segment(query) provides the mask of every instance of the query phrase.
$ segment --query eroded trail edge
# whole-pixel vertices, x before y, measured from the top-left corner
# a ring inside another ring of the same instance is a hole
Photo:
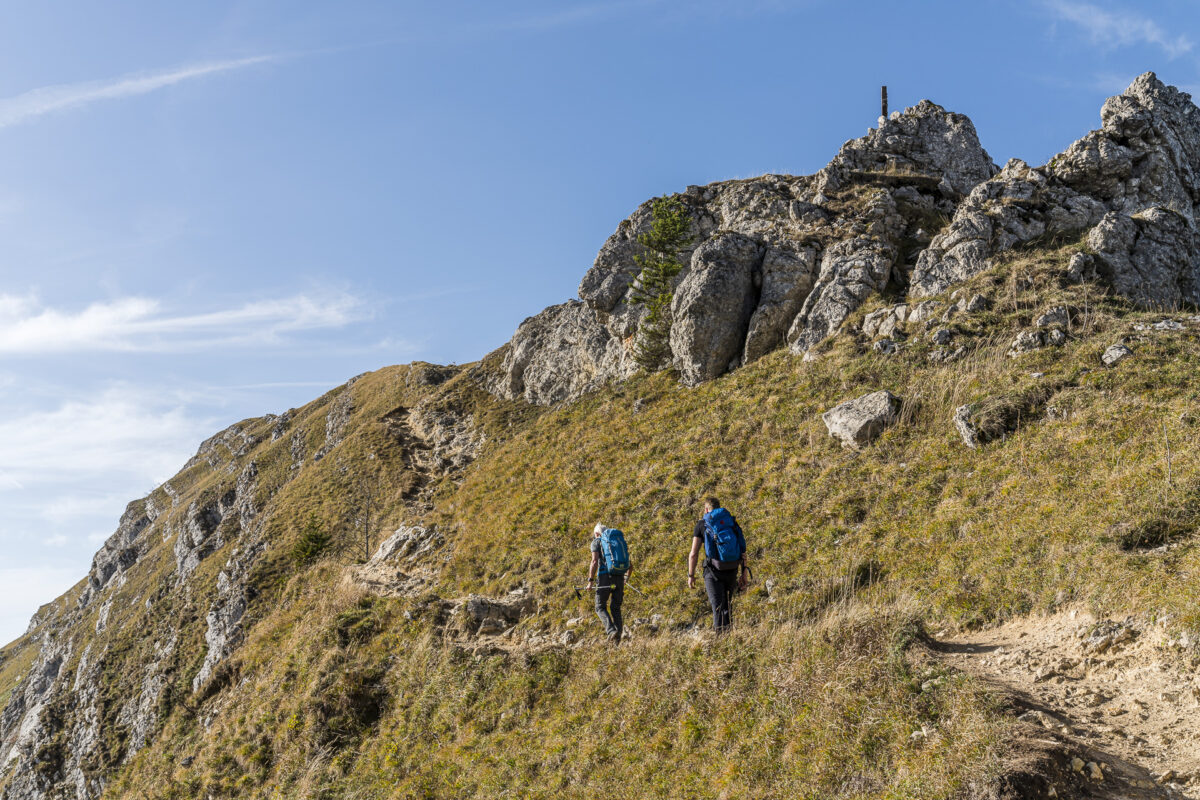
[[[1096,796],[1136,796],[1105,792],[1118,784],[1149,792],[1143,796],[1200,798],[1200,678],[1193,664],[1194,658],[1187,635],[1172,636],[1169,619],[1151,623],[1138,619],[1098,620],[1090,613],[1075,609],[1051,615],[1019,618],[1000,627],[955,637],[939,637],[935,647],[944,662],[1022,700],[1021,722],[1039,727],[1080,750],[1074,769],[1096,786]]]

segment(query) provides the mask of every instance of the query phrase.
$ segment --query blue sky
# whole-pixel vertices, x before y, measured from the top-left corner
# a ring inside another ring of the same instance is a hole
[[[524,317],[570,297],[604,239],[640,201],[696,183],[773,172],[811,173],[874,123],[883,82],[896,109],[926,97],[971,117],[993,159],[1043,162],[1098,123],[1101,102],[1148,68],[1185,90],[1200,83],[1200,9],[1190,0],[1156,3],[1060,0],[997,2],[836,3],[800,0],[612,0],[608,2],[136,2],[84,3],[10,4],[0,31],[0,560],[0,642],[20,634],[33,610],[81,578],[125,505],[174,473],[203,437],[239,419],[298,406],[359,372],[411,360],[467,362],[502,344]]]

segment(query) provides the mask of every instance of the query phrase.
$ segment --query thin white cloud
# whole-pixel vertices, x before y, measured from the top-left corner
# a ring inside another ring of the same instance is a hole
[[[45,307],[32,297],[0,294],[0,353],[19,355],[110,351],[127,352],[179,352],[234,346],[281,344],[291,332],[342,327],[365,318],[364,304],[351,295],[340,293],[315,297],[304,295],[248,303],[234,308],[199,314],[173,314],[164,310],[160,301],[142,297],[131,297],[92,304],[78,311]]]
[[[1082,30],[1094,45],[1110,47],[1120,47],[1144,44],[1158,47],[1171,59],[1191,51],[1194,43],[1184,34],[1172,35],[1167,33],[1159,23],[1149,17],[1134,11],[1110,10],[1094,4],[1072,0],[1046,0],[1045,5],[1058,19],[1073,24]]]
[[[78,108],[100,101],[117,99],[144,94],[168,87],[182,82],[276,60],[278,56],[265,55],[238,59],[203,63],[156,72],[122,77],[114,79],[55,85],[38,88],[8,98],[0,99],[0,128],[12,126],[46,114]]]
[[[596,3],[555,10],[545,13],[512,19],[494,26],[497,30],[532,31],[542,32],[580,24],[657,4],[657,0],[627,0],[620,2]]]
[[[84,489],[101,479],[104,484],[136,485],[144,489],[156,485],[171,476],[191,457],[200,441],[216,427],[212,420],[195,418],[182,406],[164,403],[153,393],[129,386],[112,386],[93,398],[65,400],[53,409],[7,414],[0,418],[0,474],[11,478],[7,487],[0,483],[0,490],[16,491],[22,499],[36,487],[57,486],[62,494],[46,505],[58,508],[58,512],[43,510],[42,517],[60,519],[123,508],[124,502],[111,494],[99,501],[94,490]]]

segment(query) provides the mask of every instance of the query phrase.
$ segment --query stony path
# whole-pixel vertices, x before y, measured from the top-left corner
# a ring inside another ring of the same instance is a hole
[[[1084,612],[1070,611],[1049,616],[1021,618],[1001,627],[957,637],[939,638],[936,648],[945,662],[1030,702],[1021,720],[1047,729],[1101,758],[1109,754],[1113,763],[1109,783],[1116,781],[1166,797],[1200,798],[1200,678],[1183,655],[1188,640],[1172,640],[1162,624],[1144,627],[1132,622],[1098,621]],[[1096,775],[1097,790],[1107,780]],[[1097,796],[1140,796],[1136,794],[1102,794]],[[1086,761],[1082,773],[1091,777]]]

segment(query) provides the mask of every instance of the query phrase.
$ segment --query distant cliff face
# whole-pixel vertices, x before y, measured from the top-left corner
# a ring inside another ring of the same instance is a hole
[[[1148,73],[1103,106],[1103,125],[1037,170],[1015,160],[999,171],[980,143],[970,120],[927,101],[893,115],[863,137],[846,143],[829,165],[812,177],[769,176],[690,187],[680,197],[693,215],[693,244],[675,288],[670,339],[673,366],[688,386],[711,379],[785,345],[801,355],[833,333],[869,297],[889,289],[898,296],[927,297],[989,268],[992,257],[1046,235],[1087,235],[1096,270],[1120,293],[1150,307],[1200,302],[1200,264],[1195,237],[1196,204],[1200,201],[1200,112],[1187,96]],[[562,403],[636,371],[629,348],[642,311],[631,302],[630,287],[638,273],[639,238],[651,225],[651,202],[645,203],[618,226],[581,282],[578,300],[554,306],[523,322],[504,352],[502,370],[489,384],[498,395],[544,405]]]

